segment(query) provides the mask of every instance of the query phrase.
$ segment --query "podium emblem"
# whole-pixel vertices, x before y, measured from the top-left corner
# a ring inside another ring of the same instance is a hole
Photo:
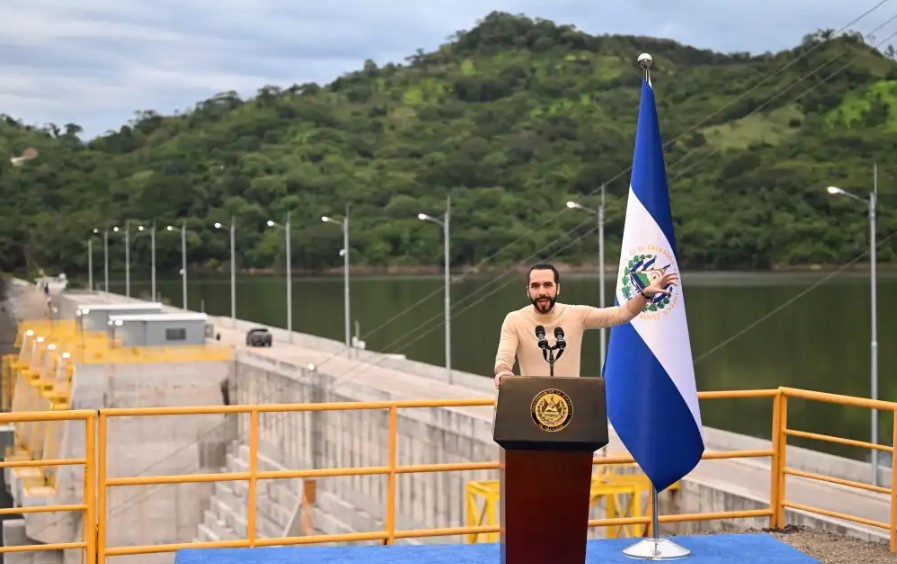
[[[569,396],[561,390],[552,388],[539,392],[534,398],[531,404],[531,414],[536,425],[545,432],[558,432],[567,427],[573,416],[573,404]]]

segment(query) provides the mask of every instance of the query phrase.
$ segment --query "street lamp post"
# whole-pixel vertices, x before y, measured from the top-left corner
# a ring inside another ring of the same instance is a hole
[[[235,216],[232,216],[230,226],[229,224],[230,238],[230,247],[231,279],[231,317],[233,326],[235,327],[235,314],[236,306],[235,283]],[[217,222],[213,225],[219,229],[226,226],[218,222]]]
[[[443,227],[444,249],[444,306],[445,328],[445,364],[447,379],[450,384],[454,383],[451,366],[451,309],[450,286],[450,197],[446,198],[446,208],[442,221],[423,213],[418,213],[418,219],[426,221],[430,221]]]
[[[151,287],[152,297],[151,302],[155,302],[157,298],[156,273],[156,224],[154,219],[151,226]]]
[[[322,216],[321,220],[326,223],[337,223],[341,221],[343,233],[344,282],[344,303],[345,343],[348,352],[351,348],[350,325],[350,298],[349,275],[349,205],[345,205],[345,215],[341,220],[326,216]]]
[[[126,283],[126,295],[129,296],[130,295],[129,272],[129,248],[127,231],[128,229],[126,221],[125,249]],[[117,234],[120,230],[118,226],[114,226],[112,230]]]
[[[286,254],[286,286],[287,320],[287,329],[289,342],[293,343],[292,316],[293,318],[292,297],[291,258],[291,211],[288,211],[286,221],[284,226],[285,232]],[[270,228],[278,225],[272,220],[268,220],[267,224]]]
[[[130,245],[129,230],[130,221],[126,219],[125,224],[125,255],[126,277],[126,297],[130,297],[130,257],[129,259]]]
[[[154,303],[157,297],[156,270],[156,223],[154,219],[150,225],[151,249],[151,301]],[[129,275],[130,269],[130,260],[126,257],[126,285],[127,285],[126,292],[127,296],[130,296],[130,279]],[[130,219],[126,224],[126,230],[125,235],[126,239],[126,256],[129,257],[130,241],[129,233],[130,229],[129,225]],[[147,228],[143,225],[138,223],[137,228],[141,235]]]
[[[93,261],[92,238],[92,234],[88,239],[88,266],[89,274],[88,287],[89,291],[93,292]]]
[[[566,205],[571,209],[579,209],[596,214],[598,223],[599,239],[599,304],[601,308],[605,308],[605,284],[604,235],[605,209],[605,185],[601,184],[601,199],[600,204],[597,210],[587,208],[574,201],[568,201]],[[601,369],[603,372],[606,354],[606,328],[600,328],[600,361]]]
[[[99,228],[93,228],[90,233],[88,237],[88,263],[89,277],[88,284],[90,293],[94,291],[93,251],[93,239],[94,235],[99,235]]]
[[[181,242],[182,264],[181,272],[182,278],[182,309],[187,310],[187,261],[186,238],[186,220],[182,220],[182,225],[180,229],[181,235]],[[169,231],[174,231],[176,228],[170,225],[165,228]]]
[[[181,230],[181,240],[182,262],[182,308],[187,311],[188,307],[188,289],[187,278],[188,274],[187,269],[187,257],[186,234],[186,220],[183,220]]]
[[[870,235],[870,286],[871,308],[870,369],[870,378],[871,396],[874,401],[878,399],[877,311],[876,270],[876,208],[878,181],[877,163],[873,167],[873,189],[868,199],[863,198],[838,187],[830,186],[826,189],[830,194],[847,196],[853,199],[866,203],[868,207],[868,211]],[[878,409],[872,409],[871,418],[871,443],[878,443]],[[873,484],[879,486],[879,454],[877,449],[872,449]]]
[[[109,278],[108,239],[108,227],[105,227],[103,236],[104,240],[104,292],[109,293]]]

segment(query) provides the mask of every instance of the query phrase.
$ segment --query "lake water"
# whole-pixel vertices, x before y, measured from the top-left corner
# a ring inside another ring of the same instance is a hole
[[[870,398],[870,294],[868,274],[829,274],[701,273],[683,277],[691,342],[699,390],[748,389],[788,386]],[[412,359],[443,366],[444,346],[442,277],[357,277],[351,279],[351,313],[369,350],[403,354]],[[500,324],[507,311],[526,305],[524,276],[518,274],[502,276],[466,277],[452,284],[452,368],[491,377]],[[293,330],[340,340],[344,339],[343,282],[341,277],[293,278]],[[789,400],[789,428],[869,440],[870,436],[870,410],[795,400]],[[279,276],[244,276],[237,280],[237,318],[286,328],[285,279]],[[768,438],[771,425],[771,400],[767,399],[707,400],[701,404],[703,422],[710,426]],[[897,365],[897,327],[889,316],[890,304],[897,303],[897,274],[878,274],[879,398],[893,400],[897,389],[892,373]],[[223,316],[230,315],[230,280],[226,277],[191,280],[189,287],[189,308]],[[598,277],[569,276],[562,278],[563,302],[598,305]],[[587,332],[582,358],[583,376],[599,367],[599,331]],[[869,458],[863,449],[790,439],[793,443],[857,458]],[[180,278],[157,282],[164,300],[181,305]],[[891,414],[880,414],[879,442],[890,445],[892,424]],[[142,274],[132,274],[132,295],[148,293],[149,285]],[[606,302],[611,303],[614,281],[608,276]],[[123,284],[112,283],[112,291],[123,292]]]

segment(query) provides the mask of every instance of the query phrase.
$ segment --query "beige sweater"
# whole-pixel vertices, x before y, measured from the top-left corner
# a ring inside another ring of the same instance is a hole
[[[535,326],[544,325],[546,338],[551,346],[555,345],[554,328],[560,325],[565,333],[566,348],[560,359],[555,362],[555,376],[580,376],[580,369],[583,334],[585,330],[619,325],[627,322],[635,317],[627,307],[619,306],[602,308],[580,305],[569,305],[558,302],[549,314],[540,314],[531,304],[507,314],[502,324],[495,364],[495,373],[505,370],[513,371],[515,356],[519,363],[521,376],[550,376],[549,363],[544,359],[535,334]],[[589,367],[587,376],[600,376],[600,366]]]

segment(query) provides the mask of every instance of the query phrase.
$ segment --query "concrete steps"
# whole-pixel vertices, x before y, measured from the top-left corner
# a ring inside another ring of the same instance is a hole
[[[204,512],[202,523],[198,526],[194,541],[210,541],[243,539],[247,537],[248,481],[236,481],[232,482],[216,482],[209,506]],[[292,515],[300,501],[301,479],[291,480],[258,480],[256,488],[256,538],[282,538],[289,525]],[[226,456],[226,465],[221,472],[246,472],[249,468],[248,458],[249,452],[248,446],[235,442],[229,446]],[[258,471],[281,470],[285,468],[261,455],[258,458]]]

